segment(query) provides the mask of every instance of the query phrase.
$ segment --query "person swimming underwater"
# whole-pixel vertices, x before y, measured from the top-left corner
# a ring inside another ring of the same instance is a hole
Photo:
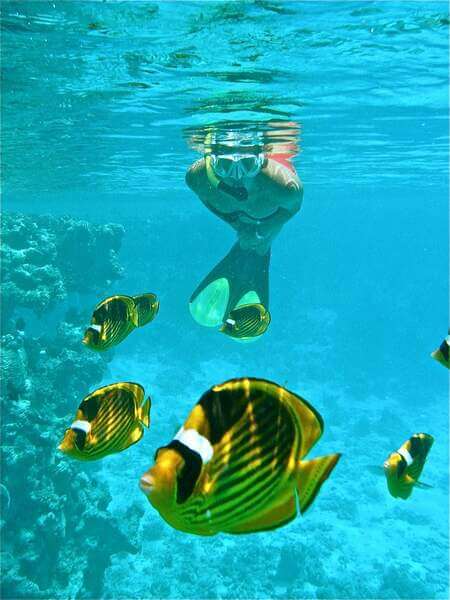
[[[205,141],[205,156],[190,167],[186,175],[187,184],[209,210],[233,227],[237,233],[238,240],[225,257],[206,277],[192,294],[189,305],[192,316],[201,326],[216,327],[222,325],[236,307],[246,304],[262,304],[268,311],[269,293],[268,275],[272,242],[287,221],[300,210],[303,194],[303,185],[287,155],[265,153],[262,144],[249,140],[243,140],[231,135],[231,140],[220,142]]]

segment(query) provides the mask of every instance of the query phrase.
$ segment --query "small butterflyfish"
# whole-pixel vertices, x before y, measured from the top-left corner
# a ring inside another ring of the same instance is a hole
[[[340,458],[340,454],[332,454],[308,460],[303,459],[322,435],[324,427],[323,418],[305,399],[272,382],[260,379],[243,378],[230,380],[207,391],[194,407],[184,424],[169,444],[156,450],[154,465],[141,477],[140,488],[164,520],[176,529],[193,534],[208,536],[221,532],[239,534],[276,529],[288,523],[309,508]]]
[[[140,440],[144,432],[144,426],[149,428],[151,401],[149,396],[144,402],[144,389],[138,383],[121,382],[102,387],[87,396],[81,403],[76,413],[75,419],[66,431],[58,449],[73,458],[87,461],[100,459],[108,455],[123,451]]]
[[[398,450],[390,454],[384,463],[383,467],[387,482],[389,492],[395,498],[408,499],[412,493],[414,487],[427,488],[432,487],[419,481],[420,477],[430,449],[435,439],[431,435],[424,433],[418,433],[413,435],[406,441],[402,445]]]
[[[84,333],[83,343],[91,349],[99,351],[105,351],[123,341],[135,328],[144,326],[154,319],[159,309],[159,302],[155,294],[149,293],[132,297],[123,295],[118,295],[107,298],[98,304],[94,310],[90,324]]]
[[[242,339],[256,337],[265,333],[270,323],[271,318],[268,310],[260,303],[242,305],[232,310],[220,329],[221,332],[231,337]]]

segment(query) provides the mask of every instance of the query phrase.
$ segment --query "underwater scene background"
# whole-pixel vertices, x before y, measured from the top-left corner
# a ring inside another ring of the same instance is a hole
[[[429,357],[448,329],[448,6],[446,2],[275,2],[111,2],[2,2],[2,331],[1,542],[2,598],[449,598],[449,546],[448,371]],[[318,453],[340,452],[344,455],[307,514],[279,530],[251,535],[196,537],[169,528],[138,488],[139,477],[152,465],[155,450],[170,441],[204,390],[228,379],[245,375],[273,380],[306,398],[324,416],[325,430]],[[303,206],[273,243],[270,276],[271,327],[255,343],[243,344],[194,322],[187,301],[202,278],[228,251],[236,238],[233,230],[206,209],[185,184],[185,171],[199,156],[207,131],[237,129],[297,151],[293,161],[304,186]],[[97,387],[118,381],[138,381],[152,398],[151,426],[139,444],[93,464],[72,460],[55,449],[82,399]],[[94,353],[80,343],[96,303],[109,295],[155,292],[161,301],[156,320],[106,353]],[[406,502],[388,495],[385,478],[372,470],[411,435],[422,430],[436,438],[421,479],[434,487],[416,490]]]

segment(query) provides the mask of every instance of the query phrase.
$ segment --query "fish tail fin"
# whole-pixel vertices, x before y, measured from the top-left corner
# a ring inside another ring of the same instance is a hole
[[[142,327],[147,324],[154,319],[159,310],[159,302],[156,295],[150,293],[148,294],[144,294],[133,296],[134,301],[136,309],[137,327]]]
[[[140,407],[139,412],[139,419],[143,425],[147,427],[148,428],[150,424],[150,417],[151,399],[149,395],[145,401],[143,405]]]
[[[302,515],[307,510],[314,500],[324,482],[329,476],[341,457],[341,453],[337,453],[305,461],[300,461],[297,476],[297,489],[299,500],[300,511]]]

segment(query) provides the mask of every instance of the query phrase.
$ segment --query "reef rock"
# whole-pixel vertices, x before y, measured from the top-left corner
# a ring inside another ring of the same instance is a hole
[[[4,323],[10,318],[15,308],[22,307],[30,308],[39,316],[67,297],[68,292],[101,292],[104,287],[121,277],[122,269],[118,262],[118,256],[124,231],[122,226],[113,224],[95,225],[68,217],[32,216],[17,214],[4,214],[2,222],[2,297],[3,301],[2,316]]]
[[[1,367],[2,371],[1,390],[2,436],[1,455],[2,476],[1,491],[2,511],[1,526],[2,598],[48,598],[101,597],[104,573],[116,552],[137,552],[136,531],[140,515],[130,514],[130,524],[109,513],[110,493],[95,478],[100,466],[71,460],[57,452],[57,445],[81,400],[104,376],[109,358],[91,352],[81,344],[83,318],[72,308],[65,320],[56,315],[63,315],[68,292],[75,290],[81,294],[98,290],[120,276],[121,268],[117,260],[123,229],[116,225],[97,226],[67,218],[35,217],[7,214],[3,218],[4,239],[2,279],[3,307],[7,314],[7,326],[2,337]],[[22,317],[15,318],[19,307],[32,308],[27,325]],[[54,325],[50,330],[37,317],[47,310]]]

